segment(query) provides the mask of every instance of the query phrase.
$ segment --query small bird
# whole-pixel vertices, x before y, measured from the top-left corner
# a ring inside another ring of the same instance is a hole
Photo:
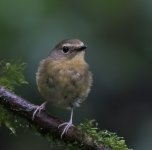
[[[55,46],[46,59],[44,59],[41,61],[36,74],[36,80],[39,92],[47,101],[54,105],[63,108],[72,110],[71,111],[70,121],[63,123],[58,126],[59,128],[63,126],[65,126],[62,132],[61,137],[66,133],[71,126],[73,126],[72,120],[73,118],[73,108],[77,107],[85,100],[88,95],[90,91],[90,88],[92,84],[92,74],[89,70],[89,67],[85,60],[84,55],[85,57],[85,50],[88,46],[85,46],[83,42],[78,39],[67,39],[60,42]],[[36,113],[41,111],[45,107],[45,103],[43,103],[43,104],[37,107],[33,114],[33,120]]]

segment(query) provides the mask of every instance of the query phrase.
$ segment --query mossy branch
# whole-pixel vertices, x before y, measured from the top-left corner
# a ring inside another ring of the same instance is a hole
[[[15,129],[17,127],[21,125],[26,128],[29,124],[36,128],[41,135],[46,136],[48,140],[54,141],[57,147],[60,146],[66,146],[66,150],[79,150],[77,149],[88,150],[130,150],[126,146],[125,141],[122,137],[118,137],[115,133],[112,133],[106,130],[99,130],[96,123],[96,126],[93,121],[87,121],[83,123],[76,127],[71,127],[61,140],[61,135],[62,129],[57,126],[63,122],[57,118],[47,114],[45,111],[41,111],[41,113],[36,115],[33,121],[32,118],[33,113],[37,106],[18,96],[12,92],[16,88],[14,87],[22,85],[27,84],[23,72],[26,64],[19,61],[6,62],[2,60],[0,63],[0,125],[3,124],[8,128],[15,134]],[[21,122],[25,120],[25,122]],[[15,123],[15,128],[14,127]]]
[[[10,111],[14,114],[20,116],[20,117],[25,119],[33,125],[37,130],[37,131],[43,135],[50,135],[54,138],[60,140],[62,140],[65,142],[70,143],[76,143],[80,146],[78,147],[85,150],[108,150],[101,144],[97,145],[93,139],[84,133],[83,133],[80,131],[75,127],[71,127],[68,132],[64,135],[63,140],[60,135],[61,135],[62,129],[59,129],[58,127],[62,122],[61,120],[52,116],[47,114],[45,111],[41,111],[41,113],[37,113],[34,120],[32,120],[32,116],[33,112],[37,106],[20,97],[3,87],[0,87],[0,105],[1,105],[6,109]]]

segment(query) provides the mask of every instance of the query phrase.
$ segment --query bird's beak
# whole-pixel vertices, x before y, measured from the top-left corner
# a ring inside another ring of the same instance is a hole
[[[88,47],[84,45],[79,47],[78,46],[77,51],[81,51],[86,49]]]

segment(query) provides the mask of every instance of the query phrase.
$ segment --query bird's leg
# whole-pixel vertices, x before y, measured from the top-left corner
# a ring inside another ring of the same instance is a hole
[[[32,117],[32,120],[34,120],[36,114],[42,112],[40,111],[45,110],[46,104],[48,102],[45,102],[40,105],[41,106],[36,106],[35,112],[34,110]]]
[[[61,140],[62,138],[62,137],[66,132],[67,134],[67,132],[71,126],[74,126],[72,122],[73,116],[73,107],[71,107],[71,113],[69,122],[65,122],[59,125],[58,128],[63,127],[61,126],[65,126],[63,130],[61,136]]]

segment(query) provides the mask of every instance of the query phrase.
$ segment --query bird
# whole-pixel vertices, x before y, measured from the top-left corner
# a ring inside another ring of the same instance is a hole
[[[38,90],[43,97],[44,97],[47,102],[49,102],[57,107],[58,107],[71,110],[70,118],[69,121],[63,123],[58,126],[58,128],[64,127],[64,128],[61,134],[61,138],[66,133],[67,133],[70,127],[73,126],[73,109],[80,106],[81,103],[85,101],[90,91],[92,83],[92,72],[90,71],[88,63],[85,60],[85,54],[87,46],[81,41],[78,39],[67,39],[60,41],[52,50],[46,58],[41,60],[38,69],[36,73],[36,81],[38,89]],[[36,113],[41,111],[41,110],[45,108],[46,102],[43,103],[43,104],[37,107],[33,114],[33,120],[36,114]]]

